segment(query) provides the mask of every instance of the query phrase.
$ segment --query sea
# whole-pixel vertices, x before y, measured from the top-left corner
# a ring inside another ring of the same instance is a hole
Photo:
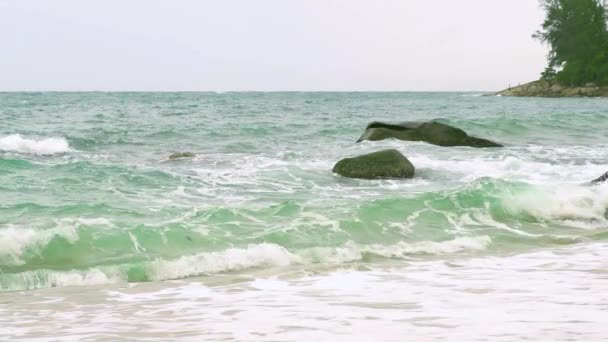
[[[0,341],[602,341],[608,341],[608,184],[588,184],[608,170],[608,98],[508,98],[472,92],[16,92],[0,94]],[[501,148],[441,147],[425,143],[395,140],[355,143],[370,121],[396,122],[436,120],[505,145]],[[389,148],[397,149],[416,166],[413,179],[360,180],[344,178],[331,172],[338,160]],[[196,157],[170,160],[172,152],[193,152]]]

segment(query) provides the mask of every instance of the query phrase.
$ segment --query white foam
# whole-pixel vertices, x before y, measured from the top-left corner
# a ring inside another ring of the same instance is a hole
[[[399,258],[410,255],[421,254],[437,255],[452,254],[467,251],[478,251],[486,249],[492,241],[489,236],[477,236],[473,237],[460,237],[450,240],[439,242],[431,241],[409,242],[401,242],[390,245],[375,244],[371,245],[358,245],[353,242],[349,242],[340,247],[319,247],[311,248],[299,251],[296,254],[300,257],[299,262],[305,264],[319,263],[325,265],[338,265],[362,260],[365,254],[370,254],[390,258]]]
[[[58,332],[55,339],[91,339],[132,340],[145,331],[150,340],[176,339],[191,341],[203,341],[225,336],[233,340],[338,341],[347,336],[349,341],[402,341],[406,330],[417,341],[455,340],[476,341],[487,339],[494,341],[509,341],[530,339],[542,341],[558,341],[572,339],[587,341],[603,341],[606,333],[605,294],[608,290],[605,271],[608,258],[608,244],[595,243],[507,256],[413,261],[388,267],[374,267],[364,271],[354,268],[315,272],[302,276],[259,276],[252,280],[216,283],[194,280],[73,289],[54,289],[41,292],[17,292],[4,295],[0,310],[1,333],[9,340],[22,337],[37,340],[50,340],[48,331]],[[463,316],[463,306],[471,314]]]
[[[31,244],[38,239],[37,232],[32,229],[20,229],[11,224],[0,229],[0,260],[5,259],[9,262],[16,265],[23,264],[23,262],[20,258],[23,251]]]
[[[363,257],[362,249],[354,243],[350,242],[341,247],[316,247],[303,250],[297,253],[306,263],[320,263],[328,265],[336,265],[361,260]]]
[[[386,257],[401,257],[412,254],[450,254],[465,251],[477,251],[485,249],[492,241],[488,236],[478,236],[476,237],[461,237],[442,242],[424,241],[413,243],[402,242],[391,245],[377,245],[363,246],[350,242],[340,247],[318,247],[301,250],[293,253],[281,246],[269,243],[251,245],[245,248],[231,248],[223,251],[200,253],[183,257],[173,260],[155,259],[148,267],[148,272],[151,279],[156,280],[176,279],[200,275],[242,270],[261,267],[279,267],[293,265],[308,265],[312,264],[337,265],[362,260],[365,253],[369,253]]]
[[[43,269],[23,272],[16,274],[8,274],[3,280],[3,284],[0,285],[0,291],[29,290],[53,287],[80,286],[86,286],[121,283],[126,281],[126,277],[118,271],[101,270],[97,268],[92,268],[87,270],[53,271]]]
[[[582,186],[567,185],[563,186],[544,186],[535,188],[527,192],[503,196],[505,209],[514,214],[519,214],[524,213],[540,220],[560,220],[564,223],[573,226],[592,229],[597,228],[597,223],[605,224],[606,220],[604,216],[605,212],[608,207],[608,186],[603,185],[599,186]]]
[[[96,268],[95,268],[84,271],[78,271],[56,272],[51,273],[49,281],[53,286],[73,286],[94,285],[98,285],[116,283],[124,281],[124,278],[118,273],[111,275]]]
[[[465,251],[478,251],[486,249],[492,241],[490,236],[485,236],[465,237],[459,237],[454,239],[441,242],[427,241],[423,241],[412,243],[402,242],[389,246],[377,245],[373,245],[365,248],[365,251],[371,253],[387,257],[401,257],[406,255],[419,254],[430,254],[435,255],[452,254]]]
[[[244,248],[230,248],[224,251],[200,253],[181,257],[174,260],[155,259],[148,266],[148,276],[153,280],[177,279],[200,275],[267,267],[282,267],[292,265],[309,265],[313,264],[336,265],[362,260],[365,253],[369,253],[386,257],[401,257],[412,254],[450,254],[465,251],[476,251],[485,249],[492,241],[488,236],[480,236],[476,237],[461,237],[441,242],[425,241],[413,243],[407,243],[403,242],[391,245],[378,245],[362,246],[349,242],[340,247],[318,247],[301,250],[293,253],[281,246],[269,243],[254,244]]]
[[[5,151],[41,155],[49,155],[68,152],[71,150],[67,141],[65,138],[48,138],[37,140],[24,138],[19,134],[13,134],[0,138],[0,150]]]
[[[80,217],[76,218],[65,218],[58,221],[62,224],[69,223],[73,223],[77,225],[77,226],[84,225],[94,225],[113,226],[113,224],[108,219],[100,217],[96,218],[85,218]]]
[[[537,184],[563,184],[567,182],[578,183],[584,183],[596,178],[606,171],[606,167],[601,163],[596,164],[564,162],[564,160],[571,160],[600,161],[608,158],[608,154],[601,149],[578,146],[563,148],[530,145],[523,147],[509,147],[500,150],[486,151],[482,154],[477,151],[468,151],[468,154],[452,153],[441,150],[434,149],[430,153],[431,147],[425,147],[421,152],[408,154],[408,158],[416,165],[417,170],[430,170],[435,173],[468,183],[484,177],[490,177],[500,179],[522,181]]]
[[[186,283],[188,284],[174,288],[169,288],[157,291],[147,292],[126,293],[119,291],[107,290],[103,291],[108,295],[110,301],[129,302],[142,302],[153,301],[168,297],[185,299],[190,300],[207,297],[213,294],[213,291],[209,288],[198,283]]]
[[[149,269],[149,275],[153,280],[176,279],[190,276],[231,271],[236,271],[255,267],[272,266],[286,266],[291,264],[300,262],[299,258],[288,251],[283,247],[274,244],[262,243],[263,244],[251,245],[246,248],[231,248],[223,251],[206,253],[201,253],[182,257],[178,259],[169,261],[161,259],[157,259],[150,264]]]
[[[470,212],[465,214],[459,218],[459,222],[463,225],[469,225],[487,227],[492,227],[500,229],[519,235],[529,237],[539,237],[543,235],[530,233],[512,226],[502,223],[494,219],[489,212],[489,208],[487,207],[483,210],[475,209]]]

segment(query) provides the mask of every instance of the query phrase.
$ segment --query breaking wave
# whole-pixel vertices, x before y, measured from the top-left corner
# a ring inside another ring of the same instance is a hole
[[[13,134],[0,138],[0,151],[23,153],[25,154],[44,155],[50,155],[69,152],[71,151],[69,144],[65,138],[55,138],[57,137],[38,139],[40,140],[24,138],[19,134]]]

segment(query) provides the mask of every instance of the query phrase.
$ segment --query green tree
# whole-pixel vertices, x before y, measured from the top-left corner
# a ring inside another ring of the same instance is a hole
[[[556,76],[556,70],[551,67],[547,67],[541,74],[541,79],[551,82],[555,80]]]
[[[541,0],[541,6],[546,10],[546,17],[540,30],[532,36],[549,45],[550,49],[548,57],[548,67],[543,74],[543,78],[547,76],[553,77],[560,83],[568,85],[582,85],[588,82],[594,82],[600,84],[608,84],[608,8],[604,0]],[[547,74],[547,70],[556,70],[555,75]]]

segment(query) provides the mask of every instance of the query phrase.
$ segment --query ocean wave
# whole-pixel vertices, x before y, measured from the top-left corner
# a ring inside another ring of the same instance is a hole
[[[396,259],[450,254],[469,255],[486,250],[498,250],[506,246],[515,250],[572,243],[602,238],[596,235],[608,226],[608,220],[604,217],[608,202],[608,184],[589,186],[570,184],[534,184],[489,178],[484,178],[459,187],[418,193],[412,192],[380,198],[357,199],[356,206],[349,202],[332,207],[306,206],[291,201],[260,207],[232,207],[207,205],[161,210],[162,221],[147,220],[144,215],[125,212],[120,220],[115,209],[104,205],[51,207],[27,205],[31,217],[50,216],[50,220],[0,225],[0,289],[20,289],[90,283],[151,281],[192,277],[217,273],[298,265],[304,267],[310,265],[333,266],[381,258]],[[0,207],[6,213],[23,214],[25,205]],[[95,212],[95,215],[70,216],[75,212]]]
[[[150,263],[149,268],[149,275],[152,280],[157,280],[174,279],[211,273],[215,273],[231,271],[236,271],[255,267],[272,266],[287,266],[294,263],[300,263],[303,261],[295,255],[291,253],[285,248],[276,244],[262,243],[263,244],[251,245],[245,248],[231,248],[220,252],[202,253],[181,257],[175,260],[168,260],[158,259]]]
[[[0,291],[12,291],[29,290],[56,287],[98,285],[122,283],[126,281],[124,274],[120,273],[117,269],[110,269],[106,267],[104,270],[97,268],[93,268],[85,270],[78,270],[60,271],[45,269],[35,270],[12,274],[4,274],[0,275]]]
[[[350,241],[343,246],[333,247],[313,248],[291,251],[280,245],[269,243],[254,244],[241,248],[232,248],[215,252],[204,252],[180,257],[176,259],[158,259],[137,263],[94,267],[83,270],[58,270],[40,269],[11,274],[0,274],[0,291],[27,290],[42,288],[68,286],[96,285],[125,282],[155,281],[187,278],[220,273],[262,268],[283,267],[294,265],[306,266],[317,265],[333,267],[353,262],[364,261],[367,255],[388,258],[400,258],[418,254],[428,254],[439,255],[457,253],[465,251],[479,251],[485,249],[492,241],[486,235],[476,237],[461,237],[441,242],[425,241],[410,243],[402,242],[391,245],[377,245],[363,246]]]
[[[403,241],[392,244],[377,244],[365,245],[357,244],[351,241],[340,247],[320,247],[304,249],[296,253],[298,261],[305,264],[318,263],[329,265],[337,265],[350,262],[365,260],[367,256],[373,256],[387,258],[402,258],[417,255],[438,255],[453,254],[463,252],[472,252],[485,250],[491,244],[492,240],[489,236],[481,235],[483,236],[465,236],[443,241],[427,241],[409,242]]]
[[[178,278],[185,268],[173,263],[198,264],[200,273],[219,269],[238,270],[256,264],[306,263],[310,262],[337,263],[361,259],[363,255],[392,256],[414,254],[441,254],[484,249],[490,240],[498,237],[512,245],[552,244],[551,235],[575,236],[587,235],[607,226],[608,185],[589,186],[571,185],[538,185],[485,178],[459,188],[362,201],[357,207],[345,206],[323,210],[316,207],[304,207],[290,202],[253,209],[203,205],[198,208],[162,211],[166,218],[158,222],[150,222],[132,212],[123,214],[141,223],[134,225],[102,216],[116,213],[115,209],[103,206],[33,207],[27,210],[32,215],[60,215],[77,211],[94,211],[101,216],[55,218],[51,221],[36,222],[29,226],[10,224],[0,227],[0,269],[15,271],[40,267],[77,268],[107,263],[125,263],[137,256],[141,259],[158,258],[155,268],[166,270],[147,272],[153,274],[172,273]],[[253,244],[255,249],[236,249],[195,254],[209,249],[212,244],[220,246],[245,246]],[[5,206],[6,213],[23,213],[24,206]],[[260,240],[277,244],[258,247]],[[319,240],[328,242],[330,246],[319,246]],[[62,253],[71,253],[69,259],[62,258]],[[344,244],[349,239],[354,245]],[[415,242],[423,236],[425,241]],[[242,261],[235,261],[241,254]]]
[[[52,229],[40,230],[24,227],[20,227],[10,224],[0,228],[0,266],[7,266],[24,265],[27,261],[22,258],[23,253],[29,250],[33,250],[33,253],[36,254],[43,250],[55,237],[60,237],[73,244],[78,238],[77,226],[71,225],[60,225]]]
[[[487,236],[477,236],[473,237],[459,237],[451,240],[441,241],[400,242],[395,244],[386,245],[376,244],[367,246],[358,244],[351,241],[342,246],[306,248],[301,250],[290,251],[279,245],[270,243],[254,244],[244,248],[231,248],[220,252],[202,253],[181,257],[175,260],[168,260],[158,259],[150,263],[148,269],[150,280],[161,280],[182,278],[217,273],[264,267],[282,267],[292,265],[304,265],[319,264],[333,266],[364,260],[366,255],[372,255],[389,258],[399,258],[412,255],[421,254],[439,255],[459,253],[465,251],[480,251],[486,249],[492,240]]]
[[[526,215],[540,221],[560,221],[574,227],[590,229],[606,226],[608,222],[606,216],[608,208],[608,186],[585,186],[564,185],[560,186],[537,186],[521,192],[504,195],[503,203],[506,210],[514,215]]]
[[[18,134],[12,134],[7,136],[0,138],[0,149],[1,151],[40,155],[50,155],[69,152],[71,151],[70,147],[66,139],[62,137],[58,138],[54,137],[41,139],[38,140],[25,138]]]
[[[375,245],[365,248],[366,252],[385,257],[401,257],[410,255],[421,254],[440,255],[451,254],[468,251],[480,251],[484,250],[491,244],[492,240],[489,236],[484,235],[480,236],[471,236],[459,237],[454,239],[441,242],[429,241],[424,241],[412,243],[401,242],[394,245],[388,246]]]

